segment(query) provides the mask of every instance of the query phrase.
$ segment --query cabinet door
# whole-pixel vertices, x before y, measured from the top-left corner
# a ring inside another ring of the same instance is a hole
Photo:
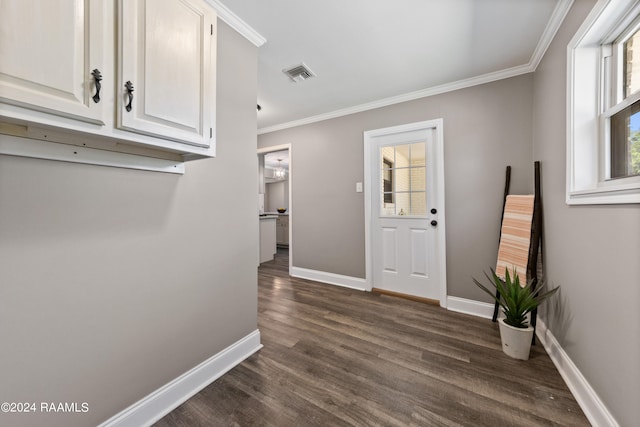
[[[282,226],[283,232],[283,244],[285,245],[289,245],[289,217],[287,216],[283,222]]]
[[[277,244],[282,244],[284,243],[283,224],[280,218],[279,217],[276,221],[276,240]]]
[[[215,113],[215,51],[216,18],[214,10],[200,0],[119,0],[120,37],[119,44],[120,63],[118,101],[118,128],[205,147],[211,144],[215,135],[214,123]],[[126,88],[128,84],[133,87],[132,98]]]
[[[6,103],[102,125],[102,102],[93,102],[97,86],[91,72],[96,69],[103,73],[103,13],[98,9],[103,7],[102,0],[28,0],[10,1],[1,0],[0,8],[0,101]]]

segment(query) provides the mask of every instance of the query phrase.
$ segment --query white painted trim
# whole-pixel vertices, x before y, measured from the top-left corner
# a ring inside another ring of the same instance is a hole
[[[371,249],[372,241],[371,233],[372,195],[370,188],[372,184],[372,164],[371,158],[372,154],[371,142],[365,132],[363,139],[364,149],[364,196],[365,210],[364,215],[365,237],[365,283],[367,291],[371,291],[373,287],[373,253]]]
[[[290,143],[286,144],[283,144],[258,148],[257,151],[258,154],[263,154],[271,152],[286,150],[286,149],[290,149],[291,145]]]
[[[566,193],[565,202],[569,205],[614,204],[629,204],[640,203],[640,181],[635,177],[608,180],[607,175],[608,160],[607,137],[607,115],[603,114],[608,106],[607,97],[602,88],[604,77],[609,71],[603,66],[602,59],[601,45],[617,35],[640,10],[640,6],[636,0],[600,0],[595,5],[567,46],[566,155]]]
[[[440,283],[439,301],[441,306],[446,308],[448,304],[447,295],[446,260],[446,251],[445,194],[444,181],[445,177],[444,170],[444,133],[443,118],[366,131],[363,135],[364,153],[364,162],[365,224],[365,278],[366,290],[371,291],[373,285],[373,256],[371,248],[372,241],[371,234],[371,218],[372,214],[371,199],[372,178],[371,174],[372,138],[378,136],[427,129],[435,129],[436,134],[434,142],[435,157],[436,161],[435,168],[436,179],[438,187],[436,191],[438,198],[434,204],[438,211],[437,217],[438,223],[436,230],[436,240],[438,256],[440,263],[438,267],[438,275]]]
[[[579,405],[593,427],[619,427],[618,423],[594,390],[557,341],[542,319],[537,318],[536,335]],[[448,301],[448,310],[490,319],[492,318],[494,305],[469,299],[449,296]]]
[[[507,69],[433,87],[395,96],[351,107],[317,115],[301,119],[258,129],[258,135],[264,134],[335,118],[370,110],[414,100],[492,82],[528,73],[534,71],[529,64]]]
[[[288,178],[289,182],[288,189],[289,204],[288,208],[289,220],[289,227],[288,231],[289,235],[288,240],[289,244],[288,248],[289,254],[289,275],[292,275],[293,262],[293,207],[292,198],[293,176],[294,176],[293,169],[293,152],[291,143],[276,145],[257,149],[257,154],[263,154],[276,151],[288,150],[289,158],[289,163]]]
[[[335,118],[418,99],[479,85],[534,72],[542,59],[571,7],[573,0],[560,0],[556,6],[538,43],[528,63],[526,64],[473,77],[395,96],[363,104],[284,123],[258,129],[258,135],[264,134]]]
[[[635,188],[626,189],[623,185],[619,188],[613,189],[604,188],[591,191],[583,191],[569,192],[567,193],[566,202],[569,205],[583,205],[606,204],[636,204],[640,203],[640,185],[634,184]]]
[[[440,306],[444,308],[448,308],[447,289],[446,256],[446,223],[445,200],[444,144],[444,126],[443,119],[442,118],[432,121],[436,127],[435,147],[436,155],[436,164],[435,164],[437,179],[437,195],[439,199],[437,200],[438,220],[437,235],[436,233],[438,258],[441,262],[438,273],[441,284],[440,289]]]
[[[579,405],[593,427],[619,427],[618,423],[593,388],[567,354],[542,319],[537,318],[536,335]],[[493,314],[493,304],[455,297],[448,297],[448,310],[490,319]]]
[[[477,301],[458,297],[449,296],[447,299],[447,309],[451,311],[462,313],[484,318],[491,319],[493,315],[494,308],[494,304]]]
[[[262,46],[267,40],[254,29],[218,0],[204,0],[216,10],[219,18],[257,47]]]
[[[104,166],[179,174],[185,174],[185,163],[181,162],[132,154],[103,150],[92,148],[47,141],[37,140],[0,134],[0,154],[23,157]]]
[[[593,427],[619,427],[618,423],[592,387],[573,362],[561,346],[543,321],[539,318],[537,322],[536,330],[536,334],[542,344],[565,382]]]
[[[535,71],[545,54],[570,9],[573,4],[574,0],[560,0],[557,4],[552,14],[533,54],[532,54],[529,64],[534,72]]]
[[[339,286],[362,291],[368,291],[365,279],[342,275],[333,273],[314,270],[297,267],[291,267],[291,277],[300,278]]]
[[[255,330],[229,347],[158,389],[98,426],[99,427],[132,427],[149,426],[156,422],[174,409],[257,351],[262,348],[259,330]]]

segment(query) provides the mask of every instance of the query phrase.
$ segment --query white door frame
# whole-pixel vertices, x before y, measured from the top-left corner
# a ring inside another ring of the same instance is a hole
[[[292,192],[293,180],[293,166],[292,143],[266,147],[257,149],[257,154],[259,155],[277,151],[288,150],[289,156],[289,178],[288,176],[289,184],[288,189],[289,205],[288,209],[289,217],[289,250],[289,275],[291,275],[292,269],[293,249],[292,230],[293,220],[292,222],[293,214]]]
[[[403,132],[419,130],[435,129],[434,147],[435,159],[433,163],[436,179],[436,200],[429,205],[438,209],[438,225],[435,229],[436,235],[436,252],[438,260],[435,267],[438,269],[440,306],[447,308],[446,249],[444,183],[444,157],[443,118],[366,131],[364,133],[364,170],[365,192],[365,272],[366,290],[371,291],[373,287],[373,260],[371,223],[374,212],[371,205],[371,194],[372,184],[371,180],[372,170],[371,158],[372,154],[372,139],[376,137]]]

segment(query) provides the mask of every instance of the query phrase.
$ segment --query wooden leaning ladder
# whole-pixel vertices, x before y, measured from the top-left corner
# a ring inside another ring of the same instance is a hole
[[[534,161],[534,196],[529,245],[528,254],[525,283],[532,282],[532,289],[535,290],[538,284],[538,260],[542,261],[542,210],[540,186],[540,161]],[[500,238],[502,241],[502,229],[507,201],[507,197],[509,194],[511,171],[511,166],[507,166],[505,182],[504,196],[501,220],[501,234]],[[537,320],[537,308],[531,312],[531,324],[534,329],[534,333],[532,343],[535,344],[535,331]],[[499,305],[497,301],[494,305],[493,322],[496,322],[499,310]],[[499,298],[499,294],[496,290],[496,297]]]

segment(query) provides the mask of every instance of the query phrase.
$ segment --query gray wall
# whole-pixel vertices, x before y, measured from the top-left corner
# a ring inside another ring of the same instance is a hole
[[[364,156],[363,131],[438,118],[444,118],[444,141],[448,295],[489,301],[471,282],[471,277],[480,275],[496,262],[505,168],[509,163],[513,168],[512,192],[530,191],[533,185],[532,166],[532,75],[524,75],[509,79],[281,131],[260,135],[258,139],[259,148],[291,142],[292,182],[292,208],[293,266],[361,278],[365,277],[364,208],[364,193],[355,193],[355,182],[363,182]]]
[[[640,298],[640,205],[582,206],[569,206],[565,204],[566,118],[566,47],[569,41],[596,1],[585,0],[576,2],[534,76],[534,156],[542,161],[542,184],[544,209],[546,274],[553,286],[561,286],[561,294],[556,303],[546,307],[549,312],[546,320],[560,344],[622,426],[638,425],[640,414],[640,315],[638,309]]]
[[[11,157],[0,156],[0,394],[4,402],[88,402],[90,411],[86,414],[22,415],[0,414],[1,425],[95,426],[255,330],[257,326],[257,277],[256,156],[256,121],[257,49],[220,21],[218,47],[217,158],[188,163],[185,176]]]
[[[277,212],[277,209],[282,208],[288,209],[289,205],[288,196],[289,189],[288,180],[286,181],[275,182],[266,184],[265,189],[265,211],[270,212]]]

